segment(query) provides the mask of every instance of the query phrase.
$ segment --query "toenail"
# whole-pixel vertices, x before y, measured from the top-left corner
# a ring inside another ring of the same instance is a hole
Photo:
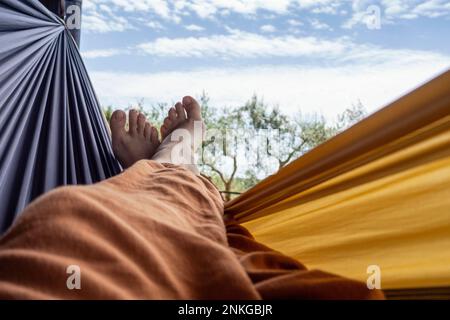
[[[123,114],[120,112],[119,112],[115,114],[115,118],[118,120],[124,119],[123,118]]]
[[[187,97],[183,97],[185,98],[183,99],[185,103],[189,104],[190,102],[191,104],[192,100],[189,96],[185,96]]]

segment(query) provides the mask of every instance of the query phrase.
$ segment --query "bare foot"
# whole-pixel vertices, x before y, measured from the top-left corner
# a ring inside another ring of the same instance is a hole
[[[126,116],[125,112],[121,110],[117,110],[112,115],[110,123],[112,134],[112,142],[114,154],[124,168],[127,168],[131,166],[136,162],[143,159],[151,159],[155,153],[160,144],[158,137],[158,130],[148,122],[143,114],[135,110],[129,110],[129,127],[128,131],[125,130]]]
[[[163,140],[172,133],[175,129],[185,129],[189,131],[193,134],[195,120],[196,121],[202,122],[201,110],[200,106],[196,100],[189,96],[185,96],[182,101],[175,104],[175,107],[173,107],[169,110],[168,115],[165,119],[160,131],[161,131],[162,139]]]
[[[189,169],[198,174],[198,170],[195,165],[195,158],[194,154],[197,148],[201,146],[204,133],[204,126],[201,114],[201,110],[200,106],[196,100],[189,96],[185,96],[183,100],[170,109],[160,130],[161,134],[163,140],[154,157],[153,160],[167,163],[182,164],[186,165]],[[173,159],[175,154],[177,160]]]

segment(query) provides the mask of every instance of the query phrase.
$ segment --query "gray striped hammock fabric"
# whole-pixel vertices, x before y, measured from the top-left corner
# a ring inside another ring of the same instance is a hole
[[[122,169],[113,155],[108,130],[97,98],[76,44],[65,26],[64,21],[50,11],[37,0],[0,0],[0,233],[6,231],[20,213],[33,199],[58,186],[95,183],[119,173]]]

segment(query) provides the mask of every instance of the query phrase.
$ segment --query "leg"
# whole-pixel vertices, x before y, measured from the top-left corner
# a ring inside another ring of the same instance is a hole
[[[196,165],[195,154],[198,148],[200,147],[203,140],[205,128],[201,115],[201,108],[197,101],[191,97],[185,96],[182,101],[177,103],[174,107],[170,109],[168,114],[161,129],[161,135],[163,140],[161,144],[153,158],[153,160],[163,163],[170,163],[182,165],[195,174],[199,175],[199,171]]]
[[[42,197],[30,205],[0,241],[0,298],[15,299],[256,299],[260,297],[238,260],[228,248],[224,225],[222,219],[223,203],[215,187],[206,180],[179,166],[161,164],[154,161],[142,160],[118,176],[93,186],[66,187],[55,190]],[[70,275],[65,272],[70,265],[79,266],[81,271],[81,290],[69,290],[65,283]]]
[[[228,242],[230,247],[238,258],[252,281],[256,289],[263,299],[383,299],[384,296],[381,290],[368,290],[366,284],[317,270],[309,270],[301,263],[291,258],[273,250],[257,242],[247,230],[230,217],[225,217]]]

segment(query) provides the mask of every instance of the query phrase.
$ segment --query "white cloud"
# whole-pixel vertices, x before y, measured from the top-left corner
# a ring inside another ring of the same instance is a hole
[[[335,6],[339,6],[339,3],[343,1],[341,0],[292,0],[291,3],[295,3],[299,5],[302,8],[311,8],[318,7]]]
[[[442,54],[426,51],[403,49],[391,49],[369,44],[354,43],[350,38],[342,37],[331,39],[325,39],[309,36],[267,36],[239,31],[234,29],[228,29],[231,34],[196,37],[176,38],[161,37],[150,42],[142,43],[128,50],[99,50],[101,52],[85,53],[86,58],[95,58],[123,54],[141,54],[161,58],[215,58],[238,62],[244,59],[273,58],[281,58],[285,57],[302,59],[307,58],[310,64],[314,61],[322,63],[332,63],[336,65],[355,64],[377,65],[400,60],[407,65],[425,61],[441,61],[446,60],[450,62],[450,58]]]
[[[417,5],[412,11],[412,14],[415,14],[421,16],[425,16],[430,18],[434,18],[442,16],[446,16],[450,15],[450,2],[446,0],[429,0],[431,1],[426,1]]]
[[[325,30],[332,31],[333,29],[327,24],[318,20],[319,19],[310,19],[309,21],[312,27],[313,28],[317,30]]]
[[[192,24],[185,26],[185,30],[186,29],[190,31],[192,31],[199,32],[205,30],[204,28],[198,25]]]
[[[148,104],[160,102],[174,103],[185,94],[200,95],[204,90],[211,96],[211,106],[240,106],[255,93],[261,95],[266,102],[273,105],[277,104],[286,112],[292,113],[301,110],[306,113],[322,113],[330,120],[360,99],[369,111],[374,111],[392,101],[449,66],[448,61],[423,59],[414,64],[404,64],[399,61],[392,61],[375,67],[366,65],[355,65],[343,67],[280,66],[226,69],[205,69],[186,72],[166,72],[142,74],[98,72],[90,73],[98,94],[103,105],[112,105],[117,108],[123,108],[143,97]]]
[[[276,31],[276,27],[272,25],[268,24],[266,25],[264,25],[260,27],[260,30],[263,32],[268,33],[272,33]]]
[[[445,16],[450,16],[450,2],[447,0],[383,0],[379,1],[373,0],[353,0],[352,5],[353,13],[350,19],[349,19],[343,23],[343,27],[349,29],[359,24],[365,25],[370,17],[371,13],[367,11],[370,6],[377,6],[380,11],[382,19],[382,24],[391,24],[400,19],[415,19],[420,17],[435,18]]]
[[[151,42],[143,43],[136,47],[135,51],[146,55],[158,57],[201,58],[238,59],[252,59],[274,57],[282,57],[320,59],[321,62],[332,61],[336,63],[380,63],[397,59],[401,57],[405,63],[423,59],[441,58],[444,56],[425,51],[398,49],[388,49],[368,44],[358,44],[345,37],[341,37],[333,39],[325,39],[309,36],[304,37],[298,36],[267,36],[230,29],[231,34],[181,38],[170,38],[164,37],[158,38]]]
[[[144,97],[149,102],[174,101],[184,94],[198,94],[205,90],[210,94],[214,105],[240,105],[254,93],[263,94],[266,101],[273,104],[278,104],[287,111],[302,109],[306,112],[319,111],[331,117],[360,99],[372,111],[392,100],[450,65],[450,57],[436,53],[416,50],[386,49],[379,46],[355,43],[349,38],[344,37],[325,39],[309,36],[258,34],[226,28],[229,33],[180,38],[161,37],[128,49],[103,49],[83,52],[83,56],[88,59],[102,58],[132,54],[140,54],[160,58],[205,58],[226,59],[237,63],[244,59],[274,58],[295,58],[296,64],[289,66],[236,67],[227,69],[217,68],[205,68],[183,72],[162,72],[137,74],[110,72],[92,72],[91,76],[103,104],[125,105]],[[253,15],[264,9],[264,15],[277,14],[286,14],[296,8],[319,14],[331,14],[342,11],[342,1],[326,0],[281,0],[273,1],[251,0],[187,0],[167,1],[85,0],[84,30],[101,32],[122,31],[135,27],[130,23],[140,23],[156,30],[170,22],[179,23],[183,15],[194,14],[202,18],[218,18],[232,14]],[[383,18],[386,23],[399,19],[408,19],[449,15],[450,5],[448,1],[434,0],[427,1],[409,0],[350,0],[345,2],[352,5],[353,15],[347,23],[349,27],[365,22],[364,14],[369,4],[378,3],[383,9]],[[317,29],[330,29],[319,15],[316,19],[294,20],[292,16],[286,16],[286,27],[295,30],[305,22]],[[202,26],[192,24],[184,27],[192,31],[202,31]],[[264,32],[274,32],[275,26],[267,25],[260,29]],[[124,15],[123,11],[141,16]],[[303,58],[308,59],[308,64],[302,65]],[[166,20],[151,20],[156,16]]]
[[[193,12],[201,18],[212,18],[224,10],[226,11],[248,16],[255,15],[260,11],[265,11],[277,14],[286,14],[293,8],[297,8],[301,10],[312,10],[317,13],[324,13],[335,14],[337,8],[342,5],[342,1],[334,0],[178,0],[175,5],[177,11],[188,10]]]
[[[97,1],[90,0],[83,2],[83,8],[82,27],[83,31],[92,32],[104,33],[109,32],[122,32],[126,30],[134,28],[125,17],[115,13],[111,7],[107,5]]]
[[[163,30],[165,29],[163,25],[160,23],[156,21],[148,21],[144,22],[145,25],[151,29],[156,30]]]
[[[295,19],[290,19],[286,21],[288,22],[287,23],[291,26],[294,27],[298,27],[303,25],[304,24],[300,21]]]
[[[304,56],[323,57],[335,57],[342,54],[350,45],[345,39],[327,40],[323,40],[313,37],[302,37],[286,36],[272,37],[235,30],[231,30],[232,34],[220,35],[215,35],[200,37],[176,38],[169,38],[163,37],[155,39],[154,41],[140,44],[137,49],[148,55],[164,57],[200,57],[239,58],[278,57],[300,57]]]
[[[90,13],[92,14],[87,14],[83,16],[82,25],[83,31],[103,33],[110,32],[121,32],[130,29],[134,29],[125,18],[121,17],[115,17],[111,16],[107,17],[104,17],[95,13]]]
[[[315,14],[339,14],[346,13],[349,5],[353,8],[352,16],[342,24],[344,28],[351,28],[357,25],[367,23],[367,8],[371,5],[377,5],[381,10],[384,23],[392,23],[399,19],[413,19],[421,17],[435,18],[445,16],[450,16],[450,2],[446,0],[348,0],[344,1],[334,0],[178,0],[174,1],[164,0],[142,0],[138,1],[126,0],[85,0],[84,4],[87,28],[88,30],[102,32],[121,31],[135,27],[130,22],[130,14],[148,19],[149,17],[179,24],[184,16],[194,15],[202,19],[222,19],[232,13],[249,17],[253,17],[262,12],[267,16],[286,15],[293,12],[309,12]],[[323,21],[315,25],[324,28]]]
[[[175,21],[179,24],[180,16],[192,13],[203,19],[214,19],[218,17],[234,13],[246,16],[255,16],[259,11],[263,11],[275,14],[287,14],[291,9],[296,8],[302,10],[312,10],[316,13],[328,13],[335,14],[338,7],[343,3],[337,0],[178,0],[174,1],[162,0],[141,0],[137,1],[131,0],[85,0],[83,5],[86,11],[98,10],[101,5],[103,9],[102,12],[108,11],[115,12],[122,11],[135,14],[150,13],[162,19]]]
[[[122,9],[128,12],[153,12],[159,16],[165,18],[170,18],[170,13],[169,2],[164,0],[141,0],[137,1],[133,0],[95,0],[96,2],[101,3],[105,3]]]
[[[128,54],[127,50],[119,49],[107,49],[101,50],[93,50],[83,51],[82,53],[82,57],[86,59],[105,58],[106,58],[119,55]]]
[[[195,13],[202,18],[211,18],[222,10],[227,10],[227,11],[245,15],[255,14],[259,10],[263,9],[267,11],[278,13],[285,13],[291,1],[289,0],[263,1],[253,0],[182,0],[178,2],[178,10],[189,10]]]
[[[311,12],[317,14],[329,14],[334,15],[338,14],[338,12],[340,7],[344,2],[342,1],[340,2],[333,2],[323,5],[318,6],[311,9]]]
[[[148,20],[153,17],[149,13],[165,20],[169,20],[175,23],[179,23],[182,19],[173,13],[170,8],[168,0],[141,0],[137,1],[125,0],[85,0],[83,3],[83,30],[103,33],[108,32],[121,32],[126,30],[137,28],[129,21],[133,18],[138,21],[144,22],[146,26],[156,30],[163,30],[162,25],[154,19]],[[130,14],[135,14],[134,16]]]

